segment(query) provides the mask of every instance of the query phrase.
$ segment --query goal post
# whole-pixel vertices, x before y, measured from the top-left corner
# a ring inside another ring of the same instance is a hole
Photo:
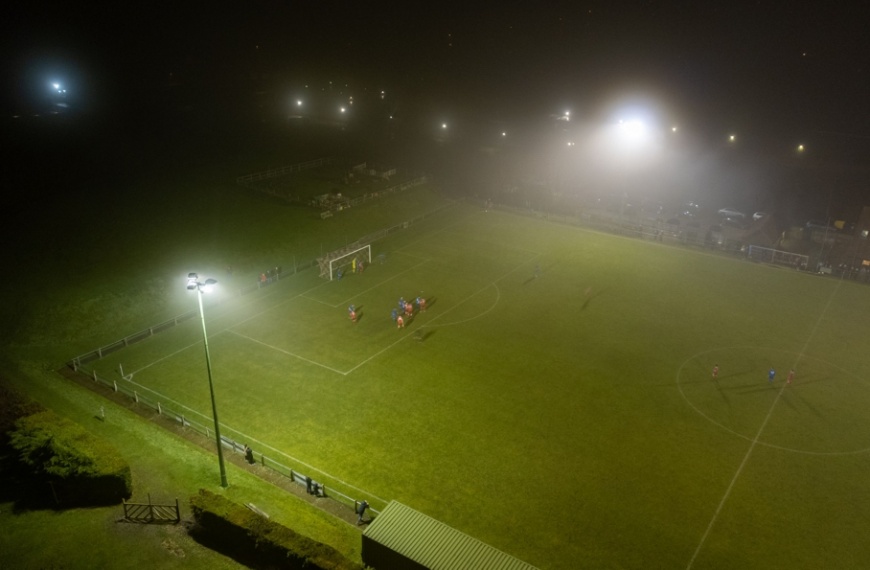
[[[807,255],[805,255],[752,245],[749,245],[748,258],[754,261],[762,262],[801,268],[807,267],[809,259]]]
[[[327,255],[318,259],[320,270],[320,277],[324,277],[331,281],[337,277],[340,269],[343,275],[348,272],[348,268],[355,267],[357,263],[371,264],[371,244],[361,245],[355,244],[348,247],[328,253]]]

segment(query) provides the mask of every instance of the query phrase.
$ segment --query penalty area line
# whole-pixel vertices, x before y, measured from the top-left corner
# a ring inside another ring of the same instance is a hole
[[[128,376],[132,377],[134,375],[164,361],[169,359],[198,345],[202,344],[202,341],[197,341],[158,359],[153,361],[142,367],[129,373]],[[224,331],[220,331],[210,336],[217,336]]]
[[[246,335],[237,332],[227,328],[227,331],[235,335],[266,347],[311,364],[328,370],[346,377],[349,372],[342,371],[329,366],[306,358],[299,355],[261,341]]]

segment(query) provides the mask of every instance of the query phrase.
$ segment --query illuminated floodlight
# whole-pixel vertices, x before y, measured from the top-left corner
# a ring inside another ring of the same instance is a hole
[[[732,134],[730,135],[729,136],[729,141],[732,142],[736,141],[736,135]]]
[[[447,124],[446,123],[442,123],[441,127],[442,129],[446,129],[447,128]]]
[[[804,152],[805,148],[806,147],[802,144],[799,144],[797,147],[797,151],[800,152]]]
[[[223,444],[221,436],[212,375],[212,368],[208,344],[208,339],[202,299],[203,294],[211,291],[217,282],[215,279],[208,278],[203,282],[198,282],[198,275],[192,272],[187,275],[187,290],[197,290],[198,307],[202,325],[203,337],[207,369],[208,381],[213,415],[215,439],[219,463],[220,477],[220,484],[225,489],[228,485],[223,454]]]
[[[567,144],[567,146],[571,147],[575,146],[575,142],[571,141],[568,141]]]
[[[672,132],[677,132],[678,128],[677,126],[672,126],[671,131]]]
[[[60,85],[57,83],[53,83],[52,85],[55,90],[59,90],[60,89]]]
[[[296,101],[297,107],[301,107],[303,103],[302,100],[298,100]]]
[[[633,138],[640,137],[644,135],[646,131],[646,127],[643,121],[636,119],[632,119],[628,120],[620,120],[619,123],[620,130],[627,135]]]
[[[346,108],[345,107],[341,107],[340,109],[340,113],[344,113],[346,112]]]
[[[501,134],[502,137],[506,137],[506,132],[503,131]]]

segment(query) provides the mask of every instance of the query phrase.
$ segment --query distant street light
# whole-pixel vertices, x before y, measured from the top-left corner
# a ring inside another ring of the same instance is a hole
[[[201,318],[205,351],[208,377],[216,440],[220,471],[221,486],[225,488],[228,486],[222,448],[222,440],[220,435],[218,415],[215,398],[212,376],[212,372],[203,307],[202,296],[205,292],[210,292],[217,283],[216,279],[207,279],[203,282],[198,282],[198,274],[189,272],[187,282],[187,290],[197,290],[198,305]]]

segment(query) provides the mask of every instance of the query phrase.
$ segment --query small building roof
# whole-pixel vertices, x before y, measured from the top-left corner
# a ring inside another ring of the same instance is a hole
[[[370,540],[423,567],[433,570],[466,570],[470,568],[492,570],[537,570],[535,567],[422,513],[393,500],[373,521],[363,533],[363,560],[367,565],[365,543]]]

